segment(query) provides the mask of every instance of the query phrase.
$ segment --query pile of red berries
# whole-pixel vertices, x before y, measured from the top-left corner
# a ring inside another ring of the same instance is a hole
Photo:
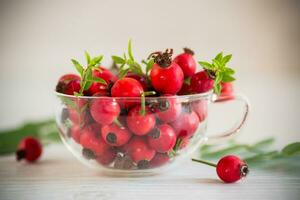
[[[145,70],[133,57],[131,43],[129,42],[128,53],[121,57],[117,56],[112,56],[115,66],[110,71],[100,64],[103,56],[91,58],[89,54],[85,53],[87,64],[84,68],[78,61],[71,59],[79,75],[71,74],[64,75],[60,78],[56,87],[56,91],[68,95],[59,95],[65,107],[61,114],[61,124],[67,127],[68,136],[81,146],[83,156],[88,159],[94,159],[102,165],[122,169],[141,169],[157,167],[169,162],[173,157],[177,155],[179,150],[187,146],[190,140],[195,134],[199,125],[207,118],[207,100],[201,100],[186,102],[182,101],[175,95],[185,95],[209,92],[211,90],[218,94],[223,90],[229,92],[222,87],[222,83],[229,88],[225,83],[233,81],[234,71],[226,66],[232,55],[223,56],[221,52],[210,62],[198,62],[204,69],[196,73],[196,61],[191,50],[187,49],[172,59],[173,49],[168,49],[164,52],[155,52],[142,62],[145,66]]]

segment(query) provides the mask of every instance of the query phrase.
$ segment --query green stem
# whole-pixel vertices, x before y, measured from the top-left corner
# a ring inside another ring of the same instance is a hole
[[[207,161],[195,159],[192,159],[192,161],[197,162],[208,165],[214,167],[218,166],[217,165],[213,163]]]
[[[147,92],[142,92],[141,97],[141,106],[140,115],[144,116],[146,113],[146,109],[145,96],[151,96],[156,94],[156,92],[154,91],[145,91]]]
[[[118,119],[117,117],[114,121],[115,124],[120,127],[124,127],[123,126],[119,120]]]

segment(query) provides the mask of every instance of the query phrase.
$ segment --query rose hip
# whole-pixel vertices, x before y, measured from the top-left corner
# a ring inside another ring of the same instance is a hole
[[[226,183],[232,183],[237,181],[244,177],[249,173],[249,169],[247,164],[242,160],[238,157],[233,155],[227,155],[220,159],[218,163],[216,164],[201,160],[196,159],[192,159],[193,161],[208,165],[216,168],[217,175],[218,175],[220,179]]]
[[[194,111],[189,112],[183,113],[179,116],[179,118],[178,119],[171,123],[171,125],[174,129],[176,133],[177,137],[183,138],[186,137],[190,137],[194,134],[198,127],[199,123],[199,119],[197,115]]]
[[[102,127],[102,132],[101,130],[102,137],[106,143],[112,146],[121,146],[127,143],[131,137],[133,135],[124,127],[119,127],[119,126],[115,124],[110,124],[112,125],[106,125]]]
[[[177,119],[179,116],[181,112],[181,103],[177,101],[176,97],[172,97],[168,98],[160,98],[156,107],[156,114],[159,119],[161,121],[166,123],[171,122]]]
[[[153,168],[162,166],[167,163],[170,159],[170,158],[167,153],[156,153],[156,154],[152,160],[150,162],[150,167],[152,167]]]
[[[148,89],[147,78],[146,76],[142,76],[131,72],[128,72],[126,76],[128,78],[132,78],[138,81],[142,86],[144,91],[147,91]]]
[[[198,100],[193,102],[192,103],[192,109],[195,111],[199,118],[199,122],[201,122],[205,120],[207,116],[208,110],[207,112],[208,107],[207,109],[208,104],[207,100]]]
[[[191,78],[190,84],[191,88],[191,91],[194,93],[201,93],[206,92],[212,89],[213,88],[214,80],[210,78],[206,71],[204,70],[194,74]]]
[[[17,161],[24,159],[28,162],[33,162],[37,160],[41,156],[42,152],[42,146],[38,140],[36,138],[32,137],[24,137],[20,142],[17,149],[16,154]]]
[[[74,141],[78,143],[80,143],[81,129],[80,125],[76,124],[75,124],[70,128],[69,132],[70,130],[70,134]]]
[[[79,92],[80,88],[80,77],[74,74],[68,74],[61,76],[58,82],[56,87],[56,91],[62,93],[69,95],[73,95],[75,91],[76,92]]]
[[[145,141],[145,139],[141,137],[137,136],[136,136],[132,138],[126,146],[126,151],[130,156],[132,158],[133,162],[137,164],[138,168],[142,169],[147,168],[149,167],[149,163],[155,155],[155,150],[151,149]]]
[[[152,54],[151,54],[154,58],[155,63],[154,64],[150,73],[150,76],[151,82],[155,90],[162,94],[176,94],[181,88],[183,83],[184,77],[182,70],[178,64],[172,61],[171,56],[172,58],[173,49],[169,50],[171,51],[167,50],[164,53],[160,52],[156,52]]]
[[[100,92],[103,93],[109,93],[108,91],[109,87],[108,89],[110,83],[115,83],[113,82],[117,81],[117,77],[111,72],[107,69],[103,67],[97,67],[97,68],[93,70],[93,77],[95,77],[100,78],[106,81],[107,85],[101,83],[93,82],[88,91],[85,91],[85,94],[88,94],[86,95],[91,96],[95,94]]]
[[[148,135],[147,139],[149,146],[159,153],[165,153],[170,151],[174,146],[176,142],[176,135],[174,130],[173,129],[173,128],[166,124],[161,124],[163,125],[158,125],[158,126],[152,129]]]
[[[139,104],[131,109],[130,110],[127,117],[127,125],[128,127],[134,134],[139,135],[146,135],[155,125],[156,121],[155,117],[153,113],[151,113],[150,109],[147,105],[145,108],[145,115],[142,115],[141,112],[142,107]]]
[[[102,125],[106,125],[110,124],[119,116],[120,112],[120,108],[118,104],[115,100],[108,98],[107,98],[103,97],[105,98],[96,99],[92,100],[91,104],[90,105],[90,112],[94,120],[98,123]]]
[[[100,156],[104,154],[110,147],[109,145],[105,143],[105,142],[100,135],[100,132],[101,128],[98,124],[94,124],[86,127],[82,130],[82,133],[80,139],[80,144],[85,148],[89,149],[94,152],[96,156]]]
[[[185,78],[190,77],[195,73],[197,64],[193,56],[194,54],[195,53],[191,50],[187,48],[184,48],[184,53],[178,55],[174,60],[181,68],[184,74],[184,76]]]
[[[143,88],[141,84],[136,80],[132,78],[125,78],[127,77],[120,79],[115,82],[111,89],[111,93],[113,97],[140,97],[143,92]]]
[[[96,158],[96,161],[101,164],[106,166],[112,163],[116,157],[117,154],[116,153],[114,149],[108,149],[106,152]]]

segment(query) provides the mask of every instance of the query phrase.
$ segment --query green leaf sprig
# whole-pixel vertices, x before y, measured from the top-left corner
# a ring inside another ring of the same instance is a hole
[[[91,58],[90,54],[89,53],[85,51],[85,56],[87,64],[86,68],[85,66],[84,68],[77,60],[73,59],[71,59],[72,62],[74,66],[80,75],[81,79],[80,84],[80,90],[79,92],[74,94],[76,96],[83,96],[83,93],[84,91],[89,89],[92,84],[92,82],[97,82],[103,84],[107,84],[105,80],[101,78],[93,76],[93,70],[97,70],[101,71],[101,68],[98,67],[100,64],[103,58],[103,55],[101,55]]]
[[[214,83],[213,87],[214,91],[216,94],[220,94],[222,88],[221,83],[230,82],[234,81],[235,79],[233,76],[235,72],[232,68],[227,67],[228,62],[231,60],[232,56],[231,54],[223,56],[223,52],[220,52],[213,60],[212,58],[212,63],[210,63],[203,61],[199,61],[198,63],[204,68],[211,79],[214,79]]]
[[[114,55],[112,57],[113,61],[118,65],[119,65],[119,77],[120,79],[124,77],[125,77],[128,72],[132,72],[139,75],[144,76],[143,69],[142,71],[142,66],[135,60],[132,51],[132,44],[131,40],[129,40],[128,45],[127,56],[125,52],[123,55],[123,57]]]
[[[203,145],[200,149],[200,155],[201,159],[213,159],[211,160],[219,159],[224,156],[230,154],[234,154],[242,157],[242,159],[246,161],[249,165],[255,166],[259,166],[261,164],[265,165],[266,163],[270,164],[274,163],[279,160],[286,160],[291,158],[295,156],[300,156],[300,142],[296,142],[288,144],[281,150],[273,150],[269,148],[275,141],[272,137],[268,139],[262,140],[252,145],[246,144],[237,143],[233,141],[222,147],[219,147],[219,145]]]

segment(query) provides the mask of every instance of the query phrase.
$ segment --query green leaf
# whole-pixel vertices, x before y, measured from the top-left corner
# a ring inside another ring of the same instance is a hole
[[[221,61],[223,57],[223,52],[221,52],[218,54],[217,55],[215,58],[215,60]]]
[[[103,58],[103,55],[99,55],[101,56],[97,56],[92,59],[90,63],[91,66],[94,66],[99,64]]]
[[[216,68],[222,68],[222,65],[220,61],[215,59],[213,59],[212,65]]]
[[[294,142],[296,143],[292,143],[286,146],[282,149],[282,154],[289,156],[294,155],[300,153],[300,142]]]
[[[129,60],[130,58],[133,62],[134,60],[134,58],[132,52],[132,45],[131,38],[128,43],[128,52]]]
[[[71,59],[72,62],[79,74],[82,76],[83,74],[84,69],[83,68],[80,64],[79,62],[74,59]]]
[[[107,85],[107,83],[104,79],[97,77],[93,77],[92,81],[103,84]]]
[[[124,64],[126,61],[122,58],[118,56],[112,56],[112,60],[117,64]]]
[[[232,56],[232,54],[228,54],[230,55],[226,55],[222,60],[222,64],[225,65],[231,60]]]
[[[84,90],[88,90],[91,86],[92,85],[92,81],[86,81],[86,82],[84,86]]]
[[[126,76],[128,72],[130,69],[128,68],[126,69],[120,70],[119,73],[119,79],[121,79]]]
[[[265,139],[256,143],[251,146],[251,148],[259,148],[257,149],[262,148],[268,146],[274,143],[275,139],[273,138],[269,138]]]
[[[235,78],[230,75],[226,74],[224,74],[222,78],[222,82],[226,82],[224,83],[228,82],[231,82],[235,80]]]
[[[85,53],[86,60],[88,65],[90,64],[90,60],[91,60],[89,53],[87,51],[83,52]]]
[[[199,61],[198,63],[205,69],[212,69],[213,67],[210,63],[203,61]]]
[[[220,94],[221,92],[221,84],[216,84],[214,87],[214,91],[216,94]]]
[[[148,72],[151,71],[152,68],[154,64],[154,59],[150,59],[146,65],[146,74],[150,73]]]
[[[232,75],[236,72],[232,69],[230,68],[225,68],[224,71],[224,73],[231,75]]]

